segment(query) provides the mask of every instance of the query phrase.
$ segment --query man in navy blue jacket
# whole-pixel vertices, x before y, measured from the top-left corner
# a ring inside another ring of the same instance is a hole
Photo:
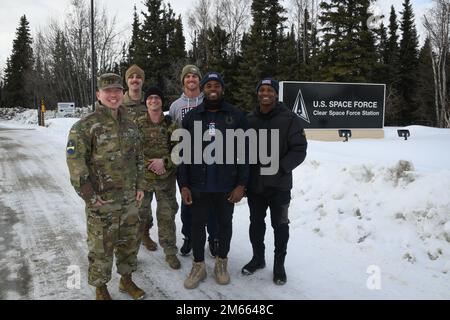
[[[226,146],[233,142],[226,139],[226,130],[247,129],[247,121],[245,115],[235,107],[222,99],[224,83],[219,73],[210,72],[202,79],[201,86],[205,96],[202,104],[188,113],[182,121],[182,127],[190,132],[191,146],[195,146],[194,140],[202,140],[201,150],[191,150],[192,159],[187,163],[184,159],[179,168],[179,181],[183,202],[191,207],[192,213],[192,240],[194,260],[192,269],[183,286],[188,289],[195,289],[206,276],[206,268],[204,258],[204,249],[206,238],[205,228],[208,218],[208,211],[212,209],[218,221],[218,234],[219,244],[214,271],[216,282],[224,286],[230,282],[230,278],[227,268],[227,256],[229,251],[232,234],[232,219],[235,203],[240,202],[244,195],[249,173],[249,165],[239,163],[236,152],[233,163],[219,161],[220,155],[226,155]],[[203,155],[212,149],[216,150],[209,153],[210,159],[204,159]],[[194,161],[201,154],[201,161]],[[216,143],[216,148],[212,148],[212,144]],[[219,134],[224,139],[217,139]],[[204,141],[204,135],[209,138]],[[219,142],[223,142],[220,147]]]
[[[264,239],[266,228],[265,219],[268,207],[270,208],[271,224],[274,231],[275,248],[274,257],[273,280],[277,285],[284,285],[287,280],[284,264],[289,236],[289,225],[288,210],[291,198],[292,180],[292,171],[303,162],[306,156],[307,142],[299,117],[278,100],[279,83],[270,77],[260,81],[257,87],[257,94],[259,103],[254,111],[248,115],[249,128],[259,131],[265,129],[269,131],[278,130],[278,141],[268,141],[268,147],[274,143],[278,146],[279,168],[275,174],[267,175],[262,174],[264,166],[258,157],[258,163],[250,165],[250,176],[247,194],[250,213],[250,222],[249,233],[253,251],[253,256],[250,262],[242,268],[242,274],[247,275],[251,274],[257,270],[265,267],[265,250]]]

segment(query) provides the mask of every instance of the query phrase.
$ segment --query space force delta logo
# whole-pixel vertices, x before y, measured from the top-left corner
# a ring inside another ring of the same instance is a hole
[[[304,101],[303,95],[301,90],[299,90],[295,103],[292,110],[302,119],[308,123],[311,124],[310,118],[306,108],[306,105]]]

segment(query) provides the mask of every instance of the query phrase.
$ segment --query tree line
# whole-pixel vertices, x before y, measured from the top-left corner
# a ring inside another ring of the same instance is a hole
[[[278,0],[195,0],[187,16],[187,22],[190,42],[188,46],[181,16],[176,14],[170,5],[162,0],[144,0],[144,9],[139,13],[135,7],[131,20],[132,35],[128,42],[121,42],[115,19],[110,17],[105,9],[95,11],[95,47],[97,64],[93,65],[90,54],[89,8],[85,0],[72,0],[70,12],[62,25],[52,22],[45,31],[38,32],[33,40],[25,15],[21,19],[0,87],[1,106],[16,106],[35,107],[43,98],[48,106],[55,106],[58,101],[75,101],[78,107],[90,105],[90,71],[94,68],[97,74],[110,71],[123,74],[129,65],[136,63],[146,71],[146,86],[159,85],[172,101],[181,93],[180,70],[188,62],[198,65],[204,72],[213,70],[223,73],[226,85],[226,98],[246,111],[252,110],[256,102],[255,88],[257,81],[269,75],[280,80],[379,83],[386,83],[386,125],[405,125],[418,124],[450,128],[450,110],[448,100],[448,80],[446,75],[448,67],[450,0],[434,0],[433,7],[418,23],[423,23],[427,31],[427,37],[420,48],[411,0],[404,0],[400,13],[391,7],[386,25],[371,11],[375,0],[290,0],[286,9]]]

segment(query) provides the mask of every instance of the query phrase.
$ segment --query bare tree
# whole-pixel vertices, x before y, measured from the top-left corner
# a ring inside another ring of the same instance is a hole
[[[450,113],[447,84],[446,65],[447,67],[447,57],[449,49],[450,8],[450,0],[434,0],[434,5],[424,17],[424,25],[431,41],[431,52],[435,91],[435,109],[438,126],[442,128],[450,128]]]
[[[113,70],[115,62],[116,64],[120,58],[121,52],[121,40],[120,38],[121,32],[118,32],[116,27],[117,21],[116,15],[110,18],[104,6],[100,11],[95,10],[94,14],[95,26],[95,35],[94,35],[97,58],[98,69],[100,73],[102,73]]]
[[[290,0],[292,6],[291,17],[290,19],[295,28],[295,31],[298,39],[302,38],[302,52],[297,52],[298,60],[300,60],[300,54],[304,63],[307,59],[308,51],[307,37],[308,31],[308,27],[316,30],[318,29],[319,13],[319,8],[320,0]],[[310,26],[307,25],[306,20],[308,16]]]
[[[250,15],[251,1],[245,0],[220,0],[216,2],[209,0],[197,0],[193,8],[188,15],[188,24],[191,34],[191,39],[201,41],[203,45],[207,45],[207,41],[204,38],[208,29],[212,29],[217,25],[221,27],[226,33],[230,35],[230,40],[227,50],[227,54],[232,57],[236,56],[240,48],[241,41],[244,33],[248,27],[250,19]]]
[[[239,51],[242,37],[248,27],[250,19],[250,14],[251,2],[247,0],[219,0],[217,4],[216,10],[221,27],[230,35],[229,51],[230,57],[235,57]]]
[[[89,38],[90,30],[89,11],[84,0],[71,0],[71,10],[65,21],[64,28],[65,34],[67,38],[69,51],[73,58],[74,76],[76,80],[76,87],[79,94],[79,103],[84,106],[88,105],[90,96],[88,87],[89,71],[92,66],[90,55],[90,42]]]
[[[208,47],[207,35],[207,31],[213,26],[211,22],[214,21],[213,2],[212,0],[197,0],[194,5],[192,9],[188,14],[188,26],[190,30],[190,37],[195,50],[199,50],[194,55],[197,60],[195,63],[200,66],[203,59],[207,64],[210,59],[209,54],[210,51]],[[198,48],[194,47],[198,46]]]
[[[212,22],[214,17],[213,10],[213,0],[197,0],[194,4],[193,8],[188,12],[188,25],[190,29],[191,33],[191,38],[195,40],[195,34],[199,34],[203,30],[207,30],[212,27],[211,20]]]

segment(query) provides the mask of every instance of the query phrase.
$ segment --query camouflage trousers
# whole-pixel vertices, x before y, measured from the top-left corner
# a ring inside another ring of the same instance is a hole
[[[174,174],[165,179],[153,181],[150,185],[149,190],[145,191],[145,196],[140,209],[139,210],[139,214],[141,222],[139,229],[138,245],[140,245],[144,234],[149,232],[150,225],[148,221],[152,215],[151,203],[155,193],[157,205],[156,216],[158,227],[158,232],[159,244],[163,247],[165,255],[175,255],[178,250],[176,244],[176,230],[175,217],[179,207],[176,198],[176,178]]]
[[[117,200],[111,204],[107,204],[99,208],[93,208],[86,205],[87,225],[87,242],[89,251],[88,256],[89,265],[88,272],[88,283],[95,287],[99,287],[108,283],[111,279],[114,253],[115,252],[117,271],[120,275],[129,275],[137,270],[137,254],[136,249],[138,229],[140,224],[140,219],[138,213],[138,209],[134,197],[129,199]]]

